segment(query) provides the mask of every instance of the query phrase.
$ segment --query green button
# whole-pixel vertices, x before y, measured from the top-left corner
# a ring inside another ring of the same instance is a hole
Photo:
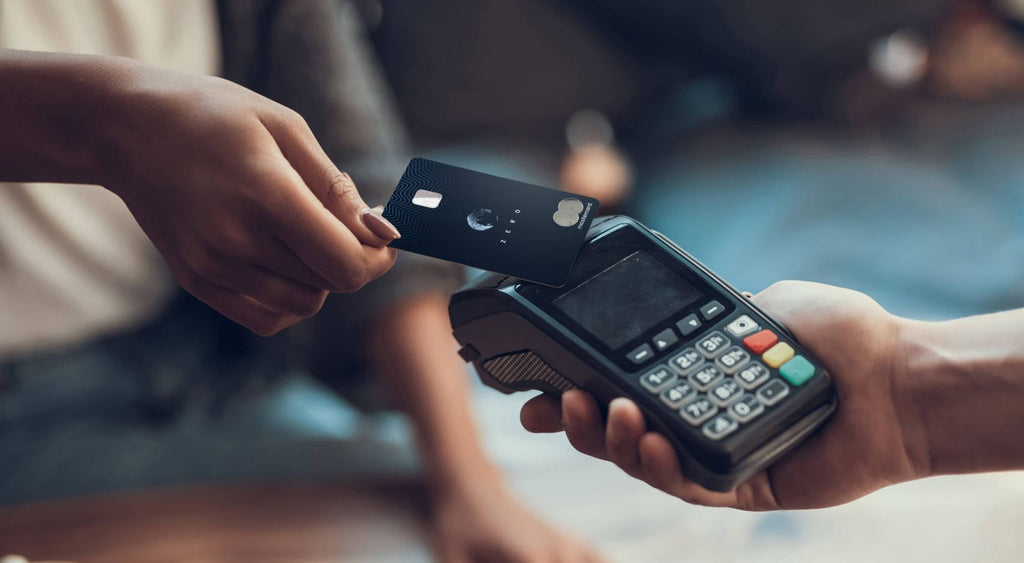
[[[784,379],[794,386],[800,386],[811,378],[815,373],[815,368],[807,359],[800,355],[797,355],[780,367],[779,372]]]

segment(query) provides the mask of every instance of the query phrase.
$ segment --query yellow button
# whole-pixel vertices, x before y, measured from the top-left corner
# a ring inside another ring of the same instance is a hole
[[[773,368],[777,368],[789,360],[794,356],[794,350],[788,343],[780,342],[764,353],[762,357],[764,363]]]

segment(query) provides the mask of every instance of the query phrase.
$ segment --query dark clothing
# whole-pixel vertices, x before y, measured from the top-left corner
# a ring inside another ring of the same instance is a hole
[[[379,72],[353,2],[328,0],[222,0],[218,2],[223,50],[223,76],[295,110],[305,118],[325,150],[339,168],[350,173],[369,205],[385,204],[408,160],[407,140],[388,89]],[[337,342],[341,337],[338,331],[357,336],[369,317],[421,292],[452,292],[461,282],[461,268],[417,255],[402,254],[392,271],[353,295],[334,296],[326,311]]]

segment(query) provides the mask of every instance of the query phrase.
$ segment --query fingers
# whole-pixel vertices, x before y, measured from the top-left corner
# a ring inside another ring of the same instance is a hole
[[[303,318],[311,317],[319,311],[328,295],[327,291],[313,287],[288,279],[261,267],[242,265],[227,265],[208,281],[225,288],[230,289],[249,297],[272,311]]]
[[[308,268],[328,282],[338,291],[353,292],[390,269],[396,258],[395,249],[365,245],[344,225],[313,197],[303,197],[300,192],[296,197],[285,198],[276,214],[276,235]]]
[[[562,421],[562,409],[560,399],[544,394],[532,398],[525,403],[521,409],[520,416],[521,423],[527,431],[535,433],[548,433],[559,432],[563,430]]]
[[[223,315],[262,336],[269,336],[300,321],[302,317],[283,314],[270,310],[251,299],[237,292],[221,287],[209,282],[201,281],[192,284],[186,289],[197,298],[213,308]]]
[[[346,226],[362,244],[378,247],[383,247],[400,236],[396,228],[377,211],[372,210],[364,201],[351,177],[338,169],[326,154],[304,120],[294,112],[282,108],[264,120],[264,124],[275,139],[284,156],[300,176],[308,188],[330,212]]]
[[[562,422],[567,436],[572,446],[582,453],[602,459],[607,459],[604,441],[605,434],[601,417],[597,404],[589,394],[578,390],[572,390],[562,394]]]
[[[274,272],[293,281],[315,288],[330,291],[340,291],[335,286],[313,271],[304,263],[286,246],[280,240],[274,239],[267,242],[264,249],[253,258],[257,265]]]
[[[670,443],[660,434],[649,432],[640,439],[638,448],[644,479],[651,485],[691,504],[720,507],[737,507],[737,496],[735,491],[722,493],[710,491],[683,476],[674,450]]]
[[[608,459],[616,464],[628,474],[636,478],[642,478],[643,474],[639,452],[639,442],[645,431],[646,427],[642,414],[637,406],[628,399],[620,397],[612,400],[609,406],[608,419],[605,440],[605,446]]]

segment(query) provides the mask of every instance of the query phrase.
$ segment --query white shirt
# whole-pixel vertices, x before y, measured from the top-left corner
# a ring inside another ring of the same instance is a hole
[[[163,261],[120,199],[99,186],[0,183],[0,359],[76,344],[141,325],[159,311],[173,293],[175,284]],[[215,74],[219,71],[220,49],[214,0],[0,0],[0,47],[40,51],[127,56],[155,66],[196,74]]]

